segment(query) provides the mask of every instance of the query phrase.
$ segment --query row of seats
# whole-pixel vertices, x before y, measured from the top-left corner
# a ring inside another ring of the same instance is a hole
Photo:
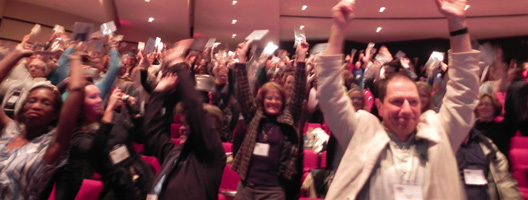
[[[512,166],[511,166],[513,171],[512,174],[514,178],[518,181],[518,185],[522,195],[525,200],[528,200],[528,137],[524,136],[520,136],[518,133],[517,136],[515,136],[511,139],[510,158]]]

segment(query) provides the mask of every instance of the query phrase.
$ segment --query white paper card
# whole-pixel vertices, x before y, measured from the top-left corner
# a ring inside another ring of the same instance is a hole
[[[253,153],[255,155],[261,156],[268,157],[269,153],[269,149],[270,147],[268,143],[261,143],[257,142],[255,145]]]
[[[160,42],[161,42],[161,38],[157,37],[156,36],[155,42],[155,46],[159,46]]]
[[[117,41],[122,41],[124,37],[123,35],[116,35],[115,37],[114,35],[114,40]]]
[[[55,25],[53,31],[54,29],[54,32],[60,33],[64,33],[64,29],[65,30],[63,26],[59,25]]]
[[[73,40],[76,40],[85,41],[89,38],[87,38],[92,31],[93,27],[93,24],[89,23],[81,22],[75,22],[74,27],[73,36]]]
[[[418,185],[411,185],[395,184],[393,188],[394,195],[394,199],[397,200],[422,200],[423,198],[422,187]]]
[[[140,51],[144,50],[145,46],[145,43],[143,42],[138,42],[138,47],[137,47],[139,51]]]
[[[371,42],[367,44],[369,45],[366,47],[370,48],[373,48],[375,45],[375,43]]]
[[[246,37],[245,40],[249,40],[258,41],[262,39],[269,31],[270,30],[254,30],[251,34]]]
[[[294,30],[294,34],[295,40],[294,47],[296,47],[300,44],[302,43],[300,42],[306,42],[306,35],[304,30]]]
[[[30,34],[33,35],[35,35],[39,33],[41,29],[41,25],[39,24],[35,24],[31,30]]]
[[[404,52],[400,51],[399,51],[395,54],[395,58],[400,59],[407,56],[406,55]]]
[[[115,165],[119,163],[129,157],[130,155],[125,145],[121,145],[110,152],[110,157],[112,161],[113,165]]]
[[[208,38],[207,44],[206,42],[205,48],[210,48],[214,46],[215,44],[216,38],[210,38],[209,40]]]
[[[148,38],[147,43],[145,45],[145,51],[148,53],[150,53],[154,51],[155,45],[156,44],[154,39],[150,38]]]
[[[464,175],[465,183],[468,185],[486,185],[488,182],[483,170],[475,169],[464,169]]]
[[[116,25],[115,25],[114,21],[112,21],[105,23],[101,24],[100,28],[104,35],[108,35],[116,31],[117,29]]]

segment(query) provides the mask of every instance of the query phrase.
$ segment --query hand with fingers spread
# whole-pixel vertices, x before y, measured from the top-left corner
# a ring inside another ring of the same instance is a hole
[[[178,77],[176,74],[170,73],[169,73],[159,81],[154,91],[159,92],[166,92],[171,90],[172,89],[176,88]]]
[[[237,56],[240,63],[244,63],[247,62],[247,57],[246,55],[249,48],[250,43],[251,45],[252,40],[250,40],[238,44],[236,51]]]

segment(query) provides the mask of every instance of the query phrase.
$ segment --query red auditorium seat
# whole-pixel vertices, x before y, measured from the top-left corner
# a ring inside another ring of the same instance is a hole
[[[145,162],[149,163],[153,170],[154,170],[155,174],[157,174],[160,169],[160,164],[157,158],[155,157],[150,156],[146,156],[142,155],[141,157]]]
[[[327,151],[323,151],[321,154],[319,167],[324,169],[325,167],[326,169],[326,163]]]
[[[519,187],[522,187],[527,188],[528,186],[528,155],[528,149],[514,149],[510,150],[510,158],[512,165],[513,172],[512,174],[513,176],[518,182]]]
[[[317,123],[305,123],[303,130],[303,135],[306,135],[309,130],[312,130],[318,128],[322,128],[322,125]]]
[[[223,147],[225,151],[225,153],[230,153],[232,152],[232,148],[233,144],[228,142],[222,142]]]
[[[233,170],[231,168],[231,164],[227,164],[224,169],[222,177],[222,180],[219,189],[220,193],[226,196],[227,197],[234,197],[238,183],[239,183],[240,179],[239,175]]]
[[[180,145],[180,139],[178,138],[171,138],[171,139],[174,143],[176,145]]]
[[[103,188],[103,184],[101,181],[86,179],[84,179],[81,187],[75,199],[76,200],[93,200],[98,199],[98,195],[99,195]],[[55,185],[48,199],[51,200],[55,200]]]
[[[511,138],[511,145],[510,149],[528,149],[528,137],[526,136],[515,136]]]
[[[304,154],[303,167],[303,171],[305,172],[309,172],[311,168],[312,169],[320,167],[319,166],[319,157],[317,153],[316,153],[312,150],[308,149],[304,149]]]
[[[174,138],[178,138],[180,137],[179,130],[180,127],[182,125],[178,123],[173,123],[172,125],[171,123],[171,137]]]
[[[140,153],[143,152],[144,146],[143,144],[135,143],[133,143],[133,146],[136,151],[136,152]]]
[[[323,200],[325,199],[314,198],[300,197],[299,200]]]

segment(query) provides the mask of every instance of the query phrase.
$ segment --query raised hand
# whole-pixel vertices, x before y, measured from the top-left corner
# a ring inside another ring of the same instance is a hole
[[[249,48],[250,43],[251,45],[252,40],[250,40],[238,44],[236,51],[237,56],[240,63],[245,63],[247,61],[247,57],[246,55]]]
[[[164,58],[164,62],[168,64],[168,66],[171,66],[178,63],[183,62],[184,62],[185,58],[185,54],[191,45],[194,40],[192,39],[186,39],[176,42],[174,45],[174,47],[167,51],[166,50],[166,54]]]
[[[296,51],[296,61],[299,62],[304,62],[306,57],[306,55],[309,49],[309,44],[307,42],[303,41],[301,41],[301,43],[297,46]]]
[[[439,11],[446,17],[449,18],[465,18],[465,10],[464,10],[467,3],[466,0],[435,0],[436,3]]]
[[[177,75],[172,73],[168,73],[165,77],[161,78],[161,79],[158,83],[154,91],[159,92],[165,92],[175,88],[177,84],[177,79],[178,79]]]
[[[332,15],[335,24],[341,27],[345,27],[351,22],[354,17],[354,12],[355,0],[342,0],[332,8],[331,13],[332,11]]]

